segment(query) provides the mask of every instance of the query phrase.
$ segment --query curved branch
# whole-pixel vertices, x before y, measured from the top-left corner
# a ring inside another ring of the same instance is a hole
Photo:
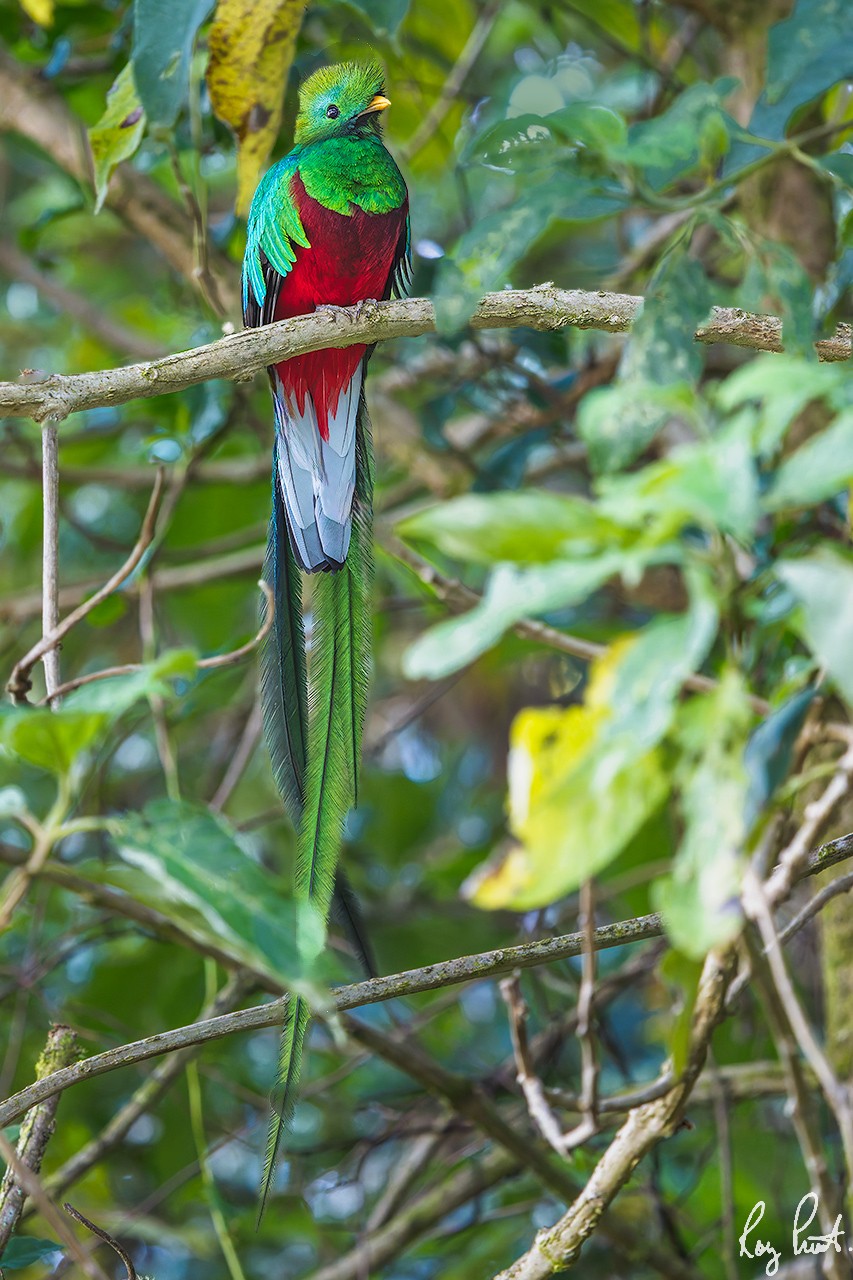
[[[239,1032],[281,1025],[287,996],[266,1004],[164,1032],[100,1053],[31,1084],[0,1104],[0,1129],[16,1121],[37,1103],[83,1080],[193,1045]],[[506,974],[517,968],[529,968],[582,954],[585,938],[581,932],[459,958],[338,988],[331,997],[335,1011],[341,1012],[391,999]],[[596,951],[663,936],[662,918],[655,913],[595,929]],[[835,839],[811,854],[800,875],[810,876],[853,856],[853,833]]]
[[[436,314],[430,299],[415,298],[382,302],[367,301],[350,308],[325,307],[317,312],[228,335],[218,341],[154,361],[78,375],[51,375],[40,381],[0,384],[0,414],[58,421],[77,411],[118,404],[178,391],[214,378],[243,379],[281,360],[327,347],[340,348],[392,338],[422,335],[436,330]],[[549,282],[527,290],[507,290],[486,294],[469,321],[474,329],[496,329],[524,326],[540,330],[555,330],[568,326],[612,332],[627,332],[642,309],[643,299],[635,295],[562,289]],[[725,342],[762,351],[782,351],[782,323],[777,317],[757,315],[730,308],[715,308],[707,323],[697,331],[696,339],[705,343]],[[833,337],[815,344],[821,360],[849,360],[853,351],[850,326],[841,325]]]

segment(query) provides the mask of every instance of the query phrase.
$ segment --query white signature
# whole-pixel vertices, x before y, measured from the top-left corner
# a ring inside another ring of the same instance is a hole
[[[842,1217],[839,1213],[831,1232],[821,1235],[805,1235],[818,1212],[819,1206],[818,1197],[813,1191],[803,1196],[797,1207],[793,1221],[792,1244],[794,1256],[825,1254],[833,1247],[838,1253],[845,1252],[839,1240],[845,1233],[841,1228]],[[739,1239],[740,1258],[766,1259],[765,1273],[769,1278],[777,1273],[782,1254],[769,1240],[755,1239],[755,1233],[764,1215],[766,1206],[764,1201],[758,1201],[751,1210]],[[810,1206],[812,1211],[805,1218]]]

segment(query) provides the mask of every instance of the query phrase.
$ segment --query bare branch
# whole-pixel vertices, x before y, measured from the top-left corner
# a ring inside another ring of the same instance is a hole
[[[137,541],[129,556],[113,576],[61,622],[55,625],[43,636],[14,667],[6,688],[16,701],[24,701],[31,686],[30,673],[36,662],[54,649],[74,627],[126,580],[141,561],[154,536],[157,517],[165,483],[165,472],[163,468],[158,468],[153,490]]]
[[[58,557],[59,493],[58,436],[56,426],[46,425],[42,429],[43,544],[42,567],[42,618],[43,640],[54,632],[59,622],[59,580]],[[43,660],[46,690],[50,704],[56,708],[56,691],[60,681],[60,665],[58,648],[51,643],[35,657],[26,672],[26,676],[40,656]]]
[[[262,624],[255,636],[244,644],[229,652],[200,659],[196,663],[196,670],[210,670],[235,665],[252,654],[269,632],[274,620],[274,599],[271,589],[265,580],[259,580],[258,584],[265,598],[267,606]],[[54,697],[58,697],[88,684],[106,679],[137,673],[145,668],[143,663],[128,663],[85,674],[64,683],[54,691]],[[49,699],[45,698],[40,701],[45,702]]]
[[[54,1131],[59,1095],[54,1095],[33,1109],[27,1116],[21,1128],[16,1153],[21,1165],[37,1175],[40,1171],[43,1158],[49,1141]],[[20,1217],[26,1196],[26,1189],[9,1164],[0,1185],[0,1256],[5,1249]],[[60,1068],[71,1064],[77,1056],[76,1034],[67,1026],[53,1026],[49,1032],[45,1049],[36,1067],[37,1078],[43,1078]]]
[[[89,1280],[108,1280],[104,1272],[82,1247],[45,1191],[38,1177],[20,1158],[4,1134],[0,1131],[0,1154],[25,1192],[34,1202],[45,1220],[63,1243]]]
[[[108,1244],[118,1256],[124,1264],[126,1273],[126,1280],[137,1280],[137,1274],[131,1258],[116,1239],[104,1230],[97,1226],[70,1204],[66,1202],[62,1208],[104,1242]]]
[[[397,337],[415,336],[436,331],[436,318],[432,302],[424,297],[383,302],[368,301],[353,307],[327,309],[232,334],[212,343],[150,362],[77,375],[51,375],[43,380],[0,384],[0,415],[29,417],[39,421],[60,421],[75,412],[175,392],[214,378],[244,379],[280,360],[327,347],[339,348]],[[561,289],[549,282],[527,290],[506,290],[485,295],[469,322],[474,329],[494,329],[523,326],[541,330],[557,330],[568,325],[617,333],[628,331],[642,309],[643,299],[634,295]],[[776,317],[757,315],[730,308],[715,308],[707,324],[696,333],[697,340],[706,343],[725,342],[764,351],[782,351],[782,322]],[[819,357],[825,360],[848,360],[853,352],[850,326],[840,326],[833,337],[815,344]]]
[[[92,190],[91,158],[82,121],[69,110],[62,97],[43,79],[38,78],[31,67],[23,65],[0,49],[0,132],[16,132],[29,139],[85,189]],[[126,224],[156,247],[172,268],[199,288],[202,283],[198,278],[193,225],[183,210],[151,179],[130,164],[122,164],[113,172],[105,202]],[[229,309],[236,313],[238,306],[236,271],[225,255],[218,251],[212,264],[219,290]]]
[[[33,1105],[83,1080],[187,1047],[240,1032],[281,1025],[287,996],[262,1006],[243,1010],[161,1033],[105,1051],[26,1087],[0,1104],[0,1128],[22,1117]],[[584,946],[583,933],[576,933],[459,958],[338,988],[333,995],[333,1007],[340,1012],[400,997],[510,973],[517,968],[530,968],[581,954]],[[595,950],[603,950],[664,935],[661,916],[655,913],[595,929]],[[813,875],[853,855],[853,833],[826,844],[811,855],[801,875]],[[58,881],[65,868],[53,868],[51,877]],[[217,951],[217,957],[229,964],[226,951]],[[269,977],[258,977],[270,989]],[[239,964],[231,957],[230,962],[236,968]]]

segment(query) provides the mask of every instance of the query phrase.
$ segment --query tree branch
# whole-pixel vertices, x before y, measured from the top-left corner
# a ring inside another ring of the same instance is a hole
[[[92,190],[91,158],[83,124],[69,109],[56,91],[4,51],[0,49],[0,132],[15,132],[25,137],[50,156],[53,161],[88,191]],[[117,166],[110,181],[106,203],[126,224],[156,247],[173,269],[197,287],[202,288],[195,248],[195,230],[191,219],[154,181],[127,163]],[[236,269],[223,253],[216,253],[210,265],[216,279],[218,292],[227,310],[237,312],[238,306]]]
[[[145,363],[77,375],[51,375],[41,381],[0,384],[0,414],[60,422],[71,413],[179,391],[214,378],[243,379],[281,360],[327,347],[339,348],[397,337],[415,336],[436,331],[436,315],[430,299],[417,298],[383,302],[368,301],[351,308],[330,308],[229,335],[212,343]],[[475,330],[524,326],[540,330],[558,330],[568,325],[611,332],[627,332],[642,310],[643,298],[634,295],[561,289],[549,282],[527,290],[506,290],[485,295],[469,322]],[[757,315],[730,308],[715,308],[707,324],[697,331],[697,340],[707,343],[724,342],[763,351],[782,351],[782,323],[777,317]],[[815,344],[821,360],[849,360],[853,351],[850,326],[840,326],[833,337]]]
[[[53,1095],[31,1111],[22,1126],[17,1145],[17,1156],[22,1166],[38,1176],[48,1143],[54,1131],[59,1095]],[[10,1164],[6,1170],[0,1186],[0,1256],[5,1249],[21,1215],[26,1196],[26,1189]],[[76,1033],[67,1026],[53,1026],[49,1031],[45,1049],[36,1066],[36,1078],[43,1078],[74,1061],[77,1055]]]
[[[287,996],[267,1004],[203,1021],[161,1033],[105,1051],[26,1087],[0,1104],[0,1128],[13,1123],[39,1102],[85,1079],[196,1044],[241,1032],[282,1025]],[[517,968],[529,968],[582,954],[585,935],[575,933],[459,958],[338,988],[332,995],[333,1008],[339,1012],[422,992],[505,974]],[[595,950],[612,948],[663,935],[662,917],[655,913],[595,929]],[[802,874],[813,875],[853,855],[853,832],[821,847],[810,856]]]

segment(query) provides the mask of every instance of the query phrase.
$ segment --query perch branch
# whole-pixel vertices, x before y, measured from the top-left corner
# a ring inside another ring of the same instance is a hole
[[[155,360],[113,369],[73,375],[54,374],[43,378],[30,372],[24,382],[0,384],[0,415],[29,417],[39,421],[61,421],[71,413],[179,391],[213,378],[245,379],[271,364],[326,347],[340,348],[387,339],[422,335],[436,331],[436,314],[430,299],[414,298],[381,302],[366,302],[350,308],[325,308],[314,313],[231,334],[212,343]],[[642,309],[643,299],[635,295],[562,289],[549,282],[526,290],[508,290],[486,294],[469,321],[474,329],[495,329],[524,326],[540,330],[558,330],[568,325],[617,333],[629,330]],[[697,331],[696,339],[705,343],[724,342],[763,351],[782,351],[782,323],[777,317],[758,315],[731,308],[715,308],[707,323]],[[832,361],[849,360],[853,351],[850,326],[840,326],[832,337],[815,344],[820,359]]]

